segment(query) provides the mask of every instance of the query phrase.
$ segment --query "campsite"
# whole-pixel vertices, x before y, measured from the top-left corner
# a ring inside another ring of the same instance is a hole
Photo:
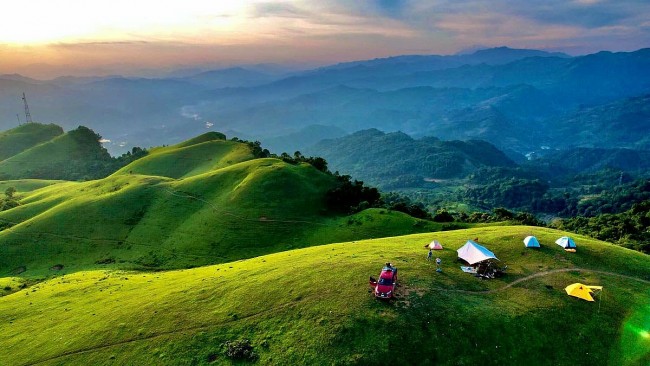
[[[490,1],[371,0],[367,1],[316,0],[170,1],[142,0],[33,0],[3,2],[0,13],[0,366],[650,366],[650,0]]]
[[[552,243],[561,233],[551,229],[535,228],[542,246],[539,251],[523,248],[522,240],[532,228],[523,226],[503,226],[444,232],[435,234],[446,248],[435,253],[442,258],[444,271],[438,274],[426,259],[421,243],[430,241],[431,233],[318,246],[213,266],[148,274],[96,271],[69,274],[44,282],[29,290],[0,298],[0,315],[20,337],[0,333],[0,344],[9,352],[0,353],[0,364],[8,364],[10,354],[19,357],[19,365],[43,361],[47,364],[97,364],[109,360],[124,363],[146,363],[153,357],[162,364],[204,362],[220,352],[219,344],[238,336],[249,339],[262,364],[292,364],[306,362],[313,364],[399,362],[407,352],[413,360],[449,364],[484,362],[488,352],[492,363],[508,364],[517,361],[545,360],[542,364],[582,364],[607,359],[613,364],[634,364],[647,356],[647,339],[639,335],[648,317],[647,294],[650,278],[650,266],[646,255],[580,236],[581,251],[570,254]],[[509,266],[505,276],[484,282],[459,270],[455,246],[477,236]],[[368,294],[365,274],[372,274],[387,260],[400,270],[400,296],[392,303],[380,302]],[[605,289],[600,305],[568,296],[564,287],[575,282],[602,285]],[[574,337],[572,342],[557,342],[558,334]],[[50,342],[64,334],[68,335],[66,343]],[[575,342],[588,352],[575,353]],[[301,276],[286,276],[286,267]],[[606,324],[627,324],[622,329]],[[532,334],[529,329],[544,329]],[[389,350],[399,346],[399,353]]]

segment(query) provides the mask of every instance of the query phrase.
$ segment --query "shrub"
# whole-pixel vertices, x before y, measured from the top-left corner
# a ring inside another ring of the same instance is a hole
[[[253,347],[248,339],[241,340],[229,341],[224,343],[226,356],[232,359],[236,360],[240,360],[255,361],[259,356],[253,351]]]

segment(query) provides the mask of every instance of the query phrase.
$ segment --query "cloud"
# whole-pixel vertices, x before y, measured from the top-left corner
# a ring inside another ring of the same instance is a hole
[[[79,68],[104,67],[112,73],[118,72],[133,75],[136,69],[199,65],[229,65],[266,62],[322,65],[327,63],[410,53],[449,54],[476,45],[550,49],[574,53],[584,53],[607,49],[616,51],[636,49],[650,45],[650,0],[548,0],[542,1],[496,0],[368,0],[359,1],[339,0],[242,0],[238,2],[187,0],[173,3],[175,7],[154,12],[141,30],[138,26],[141,16],[134,11],[125,15],[110,2],[102,0],[109,15],[119,16],[116,24],[107,16],[79,17],[88,28],[100,25],[102,37],[87,36],[55,41],[45,46],[34,47],[0,46],[0,63],[4,72],[17,72],[17,66],[32,63],[35,59],[54,65],[68,65]],[[156,0],[142,0],[136,8],[144,12]],[[130,0],[116,0],[119,6],[130,6]]]
[[[286,18],[303,18],[312,17],[314,14],[295,5],[289,3],[267,2],[260,3],[252,4],[249,14],[250,17],[255,18],[277,17]]]
[[[544,25],[521,18],[512,17],[500,14],[464,15],[459,14],[446,16],[437,23],[437,27],[448,34],[460,44],[482,44],[490,46],[498,46],[505,45],[524,48],[538,48],[545,49],[550,48],[559,41],[569,38],[580,36],[580,29],[575,27],[563,25]]]

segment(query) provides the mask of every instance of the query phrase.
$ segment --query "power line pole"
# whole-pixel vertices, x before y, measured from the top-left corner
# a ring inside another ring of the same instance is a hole
[[[25,115],[26,119],[26,123],[33,123],[31,115],[29,109],[25,93],[23,91],[23,94],[22,99],[24,103]]]
[[[16,115],[18,122],[19,127],[21,124],[21,122],[19,114],[16,114]]]

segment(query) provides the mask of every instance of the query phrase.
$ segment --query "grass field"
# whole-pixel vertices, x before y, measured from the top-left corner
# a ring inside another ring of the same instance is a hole
[[[552,242],[565,233],[543,228],[499,226],[334,244],[295,250],[201,268],[163,272],[86,271],[58,277],[0,298],[0,364],[16,365],[113,364],[146,364],[167,365],[234,364],[224,353],[225,341],[249,339],[262,364],[336,364],[551,365],[646,365],[650,359],[650,281],[650,258],[643,254],[576,235],[577,253],[567,253]],[[508,276],[493,280],[480,280],[459,270],[455,251],[469,238],[477,237],[508,266]],[[401,270],[397,301],[376,301],[368,291],[368,275],[376,275],[385,261],[390,261]],[[605,286],[601,296],[594,304],[567,296],[562,288],[574,282]],[[441,241],[446,250],[435,253],[443,259],[443,273],[436,273],[422,246],[435,238]],[[525,249],[521,240],[532,232],[544,246],[539,250]]]

